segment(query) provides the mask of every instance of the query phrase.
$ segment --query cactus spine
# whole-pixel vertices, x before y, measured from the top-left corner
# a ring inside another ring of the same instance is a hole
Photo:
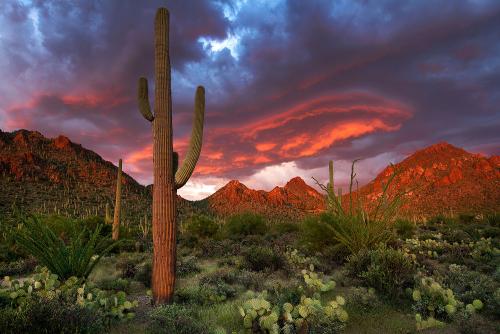
[[[165,8],[158,8],[155,19],[155,89],[154,116],[151,110],[148,95],[148,83],[146,78],[140,77],[138,84],[138,102],[139,110],[146,120],[152,122],[153,134],[153,157],[154,171],[152,228],[153,240],[153,262],[152,285],[153,299],[156,304],[167,303],[171,301],[173,295],[175,280],[176,250],[176,190],[180,188],[187,182],[193,171],[200,154],[202,141],[205,100],[205,92],[203,87],[199,86],[196,91],[195,100],[195,112],[192,132],[187,154],[180,168],[177,168],[178,156],[173,150],[171,83],[169,48],[169,11]]]
[[[112,231],[112,236],[113,240],[118,240],[119,238],[120,225],[121,205],[121,193],[122,165],[122,159],[119,159],[119,164],[118,168],[117,179],[115,199],[114,215]]]

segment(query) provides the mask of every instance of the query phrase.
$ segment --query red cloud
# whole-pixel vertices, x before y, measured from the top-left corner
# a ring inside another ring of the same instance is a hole
[[[210,131],[206,131],[201,157],[195,172],[199,175],[222,176],[227,172],[239,169],[254,169],[289,161],[322,154],[340,141],[350,140],[378,132],[386,132],[397,131],[405,120],[411,117],[410,109],[401,103],[379,96],[364,92],[355,92],[351,93],[338,93],[316,97],[288,108],[274,111],[270,110],[271,114],[245,126],[221,128],[210,127]],[[150,146],[129,154],[126,162],[137,165],[146,160],[151,164],[152,151]],[[180,152],[182,158],[187,148],[188,137],[176,141],[176,150]]]

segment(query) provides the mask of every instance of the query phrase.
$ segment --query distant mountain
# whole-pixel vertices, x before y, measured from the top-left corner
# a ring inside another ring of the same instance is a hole
[[[500,156],[485,157],[478,154],[473,154],[444,142],[417,151],[399,163],[386,168],[372,181],[353,194],[356,198],[359,194],[366,203],[372,203],[381,196],[383,187],[396,170],[398,174],[391,185],[388,192],[391,197],[398,192],[408,192],[404,198],[403,214],[410,216],[420,217],[441,214],[476,213],[496,212],[500,211]]]
[[[117,171],[117,167],[110,162],[103,159],[96,153],[70,141],[67,137],[61,136],[51,139],[35,131],[20,130],[9,133],[0,131],[0,214],[10,212],[13,205],[25,211],[44,213],[58,213],[78,217],[98,214],[103,216],[108,202],[111,213],[114,203]],[[122,183],[122,216],[124,221],[136,222],[146,214],[151,217],[151,187],[144,187],[127,174],[123,172]],[[180,207],[184,207],[187,201],[180,199]]]
[[[0,216],[15,206],[25,211],[44,213],[59,213],[71,216],[104,215],[106,203],[113,208],[117,167],[91,151],[63,136],[51,139],[35,131],[20,130],[9,133],[0,131]],[[446,143],[440,143],[418,151],[397,164],[387,167],[372,181],[353,193],[354,197],[360,196],[367,203],[374,203],[381,195],[383,186],[396,169],[399,173],[390,188],[389,197],[400,191],[408,191],[402,211],[405,215],[418,217],[444,214],[468,212],[475,213],[500,211],[500,156],[487,157],[470,153]],[[197,212],[226,216],[245,211],[257,212],[269,217],[281,219],[294,219],[325,210],[325,197],[298,177],[294,177],[283,187],[276,187],[270,191],[252,190],[235,179],[204,200],[192,202],[179,198],[178,204],[181,215]],[[150,217],[152,186],[143,187],[125,172],[122,181],[124,222],[136,222],[146,214]],[[348,195],[344,195],[343,204],[347,203]]]
[[[236,213],[247,211],[257,212],[269,217],[280,218],[293,218],[302,217],[307,214],[320,212],[325,209],[325,205],[324,196],[319,193],[313,188],[305,183],[300,177],[295,177],[288,182],[284,187],[276,187],[268,192],[261,190],[253,190],[236,180],[231,181],[226,185],[201,202],[213,213],[220,216],[227,216]]]

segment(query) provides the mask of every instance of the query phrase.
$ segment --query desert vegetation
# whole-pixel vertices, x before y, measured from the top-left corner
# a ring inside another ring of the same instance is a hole
[[[146,222],[126,228],[121,225],[120,242],[112,241],[112,224],[106,224],[106,216],[80,220],[54,215],[23,216],[18,210],[2,219],[1,300],[0,323],[2,333],[27,332],[35,328],[40,332],[56,331],[78,333],[124,333],[132,331],[139,333],[380,333],[444,332],[449,333],[498,333],[500,322],[500,279],[499,272],[500,217],[494,214],[480,215],[437,216],[425,221],[379,218],[373,228],[360,202],[351,209],[345,202],[341,212],[333,210],[294,221],[276,221],[250,211],[225,218],[195,213],[183,217],[178,224],[176,279],[172,302],[154,307],[152,288],[152,238]],[[334,201],[328,193],[324,200]]]

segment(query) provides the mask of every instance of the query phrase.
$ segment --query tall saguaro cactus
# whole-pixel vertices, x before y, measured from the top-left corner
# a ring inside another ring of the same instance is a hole
[[[169,11],[165,8],[159,8],[156,14],[154,27],[155,31],[155,89],[154,116],[151,110],[148,95],[148,84],[146,78],[140,78],[138,86],[138,100],[139,110],[146,120],[152,122],[153,134],[153,157],[154,169],[152,230],[153,238],[153,262],[152,285],[153,298],[155,303],[167,303],[171,301],[173,295],[175,280],[176,250],[176,197],[176,191],[186,183],[193,172],[201,151],[205,102],[205,92],[202,86],[197,87],[195,98],[195,112],[191,137],[187,154],[180,168],[178,169],[178,155],[173,149],[171,81],[169,50]]]
[[[113,240],[118,240],[119,238],[120,223],[121,213],[121,192],[122,164],[122,159],[119,159],[119,163],[117,175],[117,179],[115,199],[114,216],[112,230],[112,236]]]

